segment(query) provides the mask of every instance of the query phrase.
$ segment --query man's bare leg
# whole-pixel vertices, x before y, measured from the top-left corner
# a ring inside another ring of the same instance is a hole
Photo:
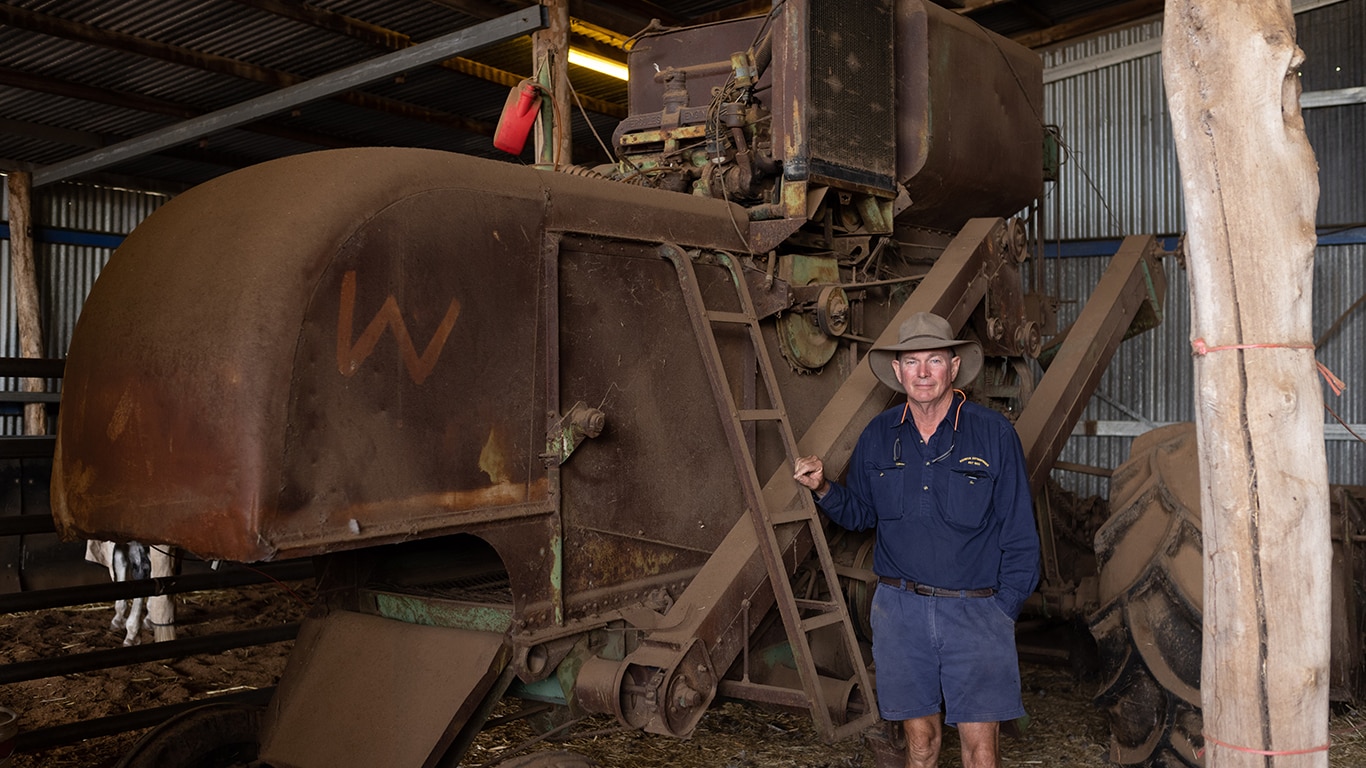
[[[936,713],[928,716],[902,721],[907,743],[907,768],[936,768],[942,739],[942,729],[940,715]]]
[[[959,723],[957,727],[960,737],[962,752],[962,760],[964,768],[1000,768],[1001,764],[999,752],[999,723],[995,722],[985,723]]]

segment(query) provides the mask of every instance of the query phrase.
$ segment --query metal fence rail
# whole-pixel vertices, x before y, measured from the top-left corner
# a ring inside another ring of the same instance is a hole
[[[308,560],[293,560],[250,568],[237,566],[218,572],[107,583],[0,595],[0,614],[49,609],[135,598],[217,589],[224,589],[276,581],[300,580],[313,577],[312,563]]]
[[[300,624],[296,622],[262,628],[219,633],[211,635],[82,653],[53,658],[14,663],[0,666],[0,684],[4,684],[170,659],[176,659],[194,655],[218,653],[233,649],[291,640],[297,636]]]

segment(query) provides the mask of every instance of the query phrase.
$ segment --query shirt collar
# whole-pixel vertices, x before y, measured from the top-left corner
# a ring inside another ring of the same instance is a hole
[[[966,402],[966,394],[962,390],[954,389],[949,411],[953,416],[953,431],[957,431],[963,406]],[[910,419],[909,410],[909,400],[906,400],[900,418],[890,423],[890,429],[898,429]],[[944,420],[948,419],[947,412]]]

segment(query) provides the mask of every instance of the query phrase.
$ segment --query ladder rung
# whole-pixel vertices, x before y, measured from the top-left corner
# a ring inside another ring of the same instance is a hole
[[[740,421],[777,421],[782,419],[783,415],[781,411],[777,409],[749,409],[747,410],[739,410],[737,414]]]
[[[749,325],[756,321],[745,313],[714,310],[709,310],[705,313],[709,320],[716,323],[725,323]]]
[[[836,612],[839,606],[835,603],[831,601],[794,598],[794,602],[800,610],[816,610],[824,613],[829,612]]]
[[[816,615],[802,620],[801,625],[803,631],[809,633],[821,628],[841,623],[844,618],[839,612],[830,612]]]
[[[778,525],[799,522],[810,522],[813,518],[810,510],[804,507],[799,506],[794,508],[778,512],[773,512],[768,515],[768,522],[772,525]]]
[[[813,699],[802,689],[733,680],[721,680],[718,686],[718,693],[725,697],[783,706],[794,709],[809,709]]]
[[[868,711],[849,721],[837,727],[832,734],[831,742],[840,741],[860,733],[878,722],[878,716],[876,712]]]

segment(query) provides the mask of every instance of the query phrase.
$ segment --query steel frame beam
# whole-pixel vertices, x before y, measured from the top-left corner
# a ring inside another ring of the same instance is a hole
[[[460,53],[505,41],[545,27],[547,22],[539,5],[494,20],[448,34],[419,45],[372,59],[191,120],[186,121],[59,163],[34,171],[34,187],[41,186],[97,171],[217,132],[238,126],[410,70],[450,58]]]
[[[372,46],[392,51],[403,50],[416,45],[408,35],[338,13],[293,0],[233,0],[240,4],[301,23],[338,33]],[[527,76],[493,67],[468,58],[456,57],[436,63],[441,68],[511,88],[517,87]],[[628,114],[625,105],[581,94],[577,97],[586,109],[613,117],[623,118]],[[619,56],[620,51],[612,51]]]

